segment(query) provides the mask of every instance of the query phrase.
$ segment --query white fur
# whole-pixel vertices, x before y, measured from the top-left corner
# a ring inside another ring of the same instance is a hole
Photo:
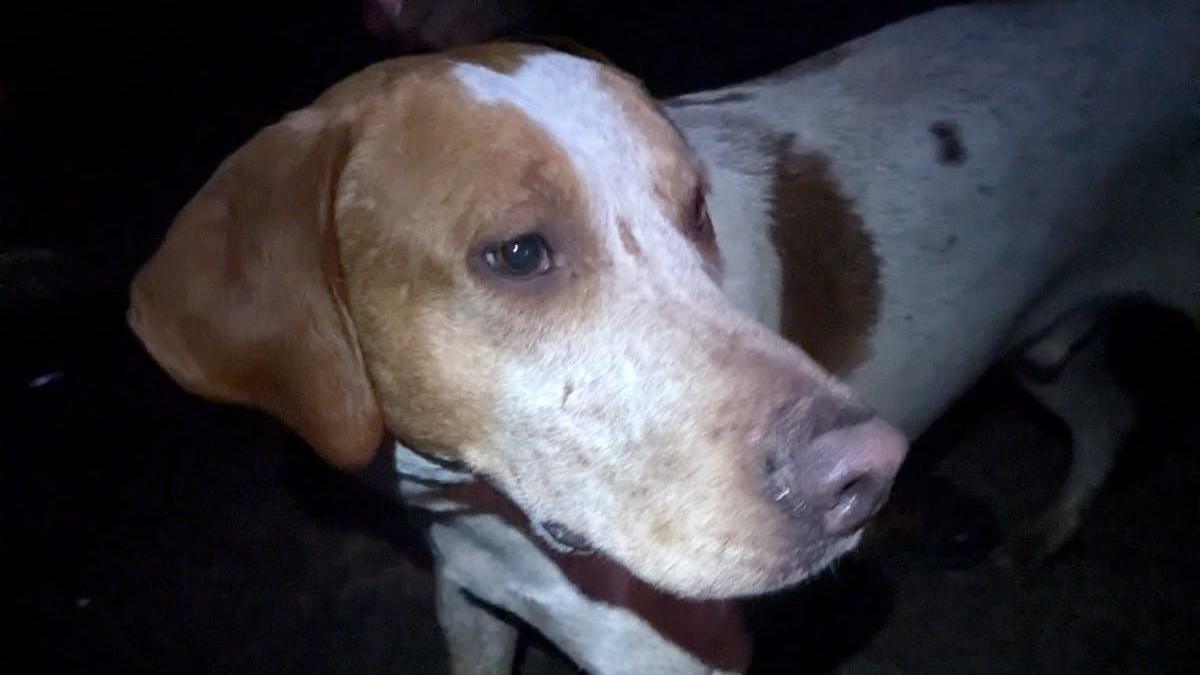
[[[431,537],[441,575],[485,602],[516,614],[539,630],[578,664],[590,672],[608,675],[705,675],[718,673],[660,635],[645,621],[625,609],[594,601],[582,594],[540,550],[524,536],[494,516],[460,516],[447,524],[437,523],[431,527]]]
[[[611,224],[616,217],[625,217],[639,240],[649,235],[651,225],[663,222],[665,216],[646,188],[651,182],[651,165],[644,142],[625,120],[618,101],[601,85],[599,68],[595,63],[563,54],[549,53],[527,57],[515,73],[505,74],[480,65],[462,63],[455,65],[454,74],[481,103],[506,104],[518,109],[550,134],[567,155],[586,190],[597,222]],[[608,248],[613,251],[621,250],[616,227],[603,228],[608,237]],[[618,264],[633,265],[632,257],[618,256]]]
[[[488,449],[463,448],[465,455],[481,457],[474,468],[495,480],[532,518],[561,521],[640,574],[676,591],[706,596],[748,592],[782,576],[776,570],[787,567],[785,580],[797,581],[821,566],[832,549],[845,550],[848,539],[816,543],[802,554],[769,549],[776,544],[715,531],[740,513],[749,521],[764,523],[783,516],[772,506],[729,483],[714,483],[715,477],[732,475],[746,444],[705,440],[709,421],[727,402],[722,378],[746,378],[745,369],[714,367],[712,352],[701,349],[701,339],[744,339],[749,348],[812,377],[822,395],[847,396],[847,388],[818,371],[803,354],[737,310],[712,282],[700,257],[655,192],[651,150],[664,151],[644,136],[614,89],[603,82],[598,64],[559,53],[529,56],[513,73],[502,73],[470,63],[457,64],[452,72],[479,103],[514,107],[540,127],[563,149],[589,198],[589,232],[596,232],[612,265],[588,280],[596,301],[588,315],[577,320],[569,339],[540,341],[526,353],[507,358],[498,381],[497,418],[522,420],[487,437]],[[692,475],[663,484],[661,467],[673,458]],[[663,527],[683,532],[673,552],[659,544]],[[641,259],[622,244],[618,222],[624,222],[642,254]],[[647,387],[646,373],[656,373],[654,384]]]
[[[871,341],[872,357],[847,377],[852,388],[910,434],[918,434],[995,359],[1040,334],[1072,309],[1108,297],[1142,293],[1188,311],[1200,306],[1200,240],[1195,223],[1200,108],[1197,104],[1197,6],[1193,3],[1052,2],[954,7],[919,16],[848,44],[843,61],[825,70],[788,72],[728,89],[753,95],[752,102],[723,104],[721,114],[742,116],[770,134],[795,134],[796,150],[826,154],[843,193],[855,202],[882,258],[883,315]],[[735,219],[728,204],[760,204],[769,173],[756,182],[742,171],[745,182],[714,180],[713,219],[731,269],[755,269],[753,261],[737,261],[728,241],[761,240],[770,222],[766,211]],[[706,161],[732,154],[730,135],[713,134],[710,111],[691,106],[668,109]],[[930,125],[941,119],[957,123],[968,156],[962,166],[939,165]],[[765,283],[758,289],[759,305],[776,306],[779,298]],[[765,311],[758,317],[770,326],[774,317]]]
[[[452,512],[461,510],[460,505],[440,497],[441,486],[469,481],[475,479],[471,473],[454,469],[431,460],[397,441],[393,446],[394,468],[400,477],[399,492],[406,502],[423,509],[435,512]]]

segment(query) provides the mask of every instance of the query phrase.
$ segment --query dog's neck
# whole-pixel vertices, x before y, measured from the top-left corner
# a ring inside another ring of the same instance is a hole
[[[737,308],[799,345],[816,361],[835,374],[846,374],[868,359],[871,333],[879,317],[882,294],[879,253],[858,206],[843,183],[825,142],[776,123],[764,112],[767,100],[782,95],[794,97],[808,85],[802,74],[786,73],[718,91],[685,96],[664,102],[664,109],[705,163],[711,188],[707,200],[720,253],[722,290]]]
[[[558,532],[544,524],[533,523],[519,507],[486,479],[461,466],[440,461],[392,439],[361,476],[366,482],[401,498],[405,504],[445,523],[461,516],[490,516],[522,534],[583,594],[595,601],[624,609],[638,616],[661,635],[703,662],[720,670],[743,672],[749,663],[750,639],[742,619],[739,601],[690,600],[666,593],[637,578],[627,569],[601,552],[591,550],[585,542],[573,541],[570,533]]]

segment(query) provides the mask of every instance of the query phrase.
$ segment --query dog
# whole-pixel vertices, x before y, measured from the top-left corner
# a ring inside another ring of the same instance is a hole
[[[501,43],[379,63],[333,86],[311,105],[266,128],[230,157],[176,218],[159,249],[132,281],[129,323],[153,358],[186,389],[207,398],[259,408],[291,427],[332,465],[386,484],[429,515],[439,612],[455,673],[509,673],[518,634],[504,612],[533,625],[587,671],[607,674],[741,672],[750,654],[735,599],[797,584],[853,548],[886,497],[907,445],[993,363],[1011,362],[1030,391],[1072,429],[1075,458],[1065,486],[1032,533],[1034,555],[1047,555],[1070,537],[1133,420],[1132,405],[1103,368],[1091,336],[1107,305],[1133,295],[1184,310],[1200,301],[1200,232],[1197,227],[1199,11],[1191,2],[994,3],[941,9],[897,24],[758,80],[658,103],[631,77],[596,60],[527,45]]]

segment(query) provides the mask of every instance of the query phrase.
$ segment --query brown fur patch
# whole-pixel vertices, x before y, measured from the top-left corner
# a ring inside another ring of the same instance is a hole
[[[344,468],[359,467],[372,458],[383,435],[381,417],[365,374],[353,327],[345,319],[345,308],[336,292],[336,251],[331,251],[328,219],[337,174],[349,147],[344,129],[321,131],[284,123],[266,128],[233,155],[176,218],[161,248],[137,274],[132,287],[131,326],[157,361],[189,391],[216,400],[252,406],[267,411],[293,428],[333,465]]]
[[[474,105],[451,78],[439,77],[456,62],[472,62],[506,73],[543,48],[510,43],[463,48],[445,55],[407,57],[376,64],[330,87],[310,106],[263,130],[234,154],[177,217],[163,245],[134,281],[129,321],[154,357],[186,388],[205,397],[263,408],[299,432],[327,460],[340,467],[355,467],[371,459],[387,421],[434,449],[466,443],[486,430],[488,355],[472,345],[494,343],[483,327],[452,359],[438,358],[433,333],[446,325],[421,317],[453,295],[469,294],[460,274],[472,241],[487,229],[499,240],[550,219],[571,231],[563,247],[581,265],[595,254],[582,234],[579,186],[560,150],[516,113]],[[389,163],[354,169],[379,181],[365,190],[361,179],[348,195],[342,180],[353,157],[381,142],[406,151]],[[338,205],[345,197],[356,207],[351,216],[403,214],[407,222],[342,223]],[[446,152],[447,137],[459,143],[457,152]],[[458,326],[454,334],[469,335],[471,326]],[[480,158],[478,148],[495,149]]]
[[[585,194],[568,158],[549,136],[523,113],[505,105],[484,105],[473,100],[454,79],[421,79],[418,92],[402,85],[361,120],[363,137],[344,174],[338,224],[351,315],[361,335],[368,370],[390,429],[412,446],[445,451],[449,458],[470,460],[477,467],[489,467],[492,458],[452,456],[455,449],[484,446],[483,439],[499,422],[490,419],[499,364],[526,339],[532,325],[547,335],[585,315],[590,294],[578,286],[594,278],[585,272],[602,265],[603,249],[591,224]],[[538,230],[574,274],[558,274],[515,284],[498,278],[479,263],[483,247]]]
[[[628,223],[623,217],[618,220],[618,229],[621,242],[626,251],[633,257],[639,259],[645,258],[641,248],[633,234]]]
[[[866,359],[869,335],[877,319],[880,292],[878,276],[879,262],[871,240],[853,206],[840,192],[830,172],[828,160],[819,154],[796,154],[790,137],[781,140],[776,150],[772,237],[781,260],[783,276],[781,333],[797,343],[822,366],[834,373],[845,373]]]

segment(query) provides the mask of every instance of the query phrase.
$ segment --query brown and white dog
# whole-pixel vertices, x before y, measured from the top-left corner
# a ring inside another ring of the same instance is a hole
[[[292,427],[332,464],[350,471],[366,467],[384,446],[408,502],[433,511],[439,606],[456,673],[502,673],[511,668],[516,632],[486,607],[500,607],[537,627],[583,667],[598,673],[693,673],[741,670],[746,659],[725,600],[795,584],[850,549],[885,496],[906,449],[902,432],[918,434],[993,362],[1015,355],[1060,375],[1026,382],[1075,431],[1076,463],[1039,533],[1043,553],[1065,541],[1104,475],[1132,409],[1080,344],[1108,301],[1136,293],[1184,309],[1200,300],[1196,202],[1200,12],[1192,2],[1156,2],[997,3],[945,9],[903,22],[761,80],[657,104],[631,78],[601,63],[536,47],[500,44],[381,63],[334,86],[312,105],[265,129],[225,162],[174,222],[161,248],[134,280],[130,323],[155,359],[193,393],[263,409]],[[683,596],[701,620],[685,630],[663,610]]]

